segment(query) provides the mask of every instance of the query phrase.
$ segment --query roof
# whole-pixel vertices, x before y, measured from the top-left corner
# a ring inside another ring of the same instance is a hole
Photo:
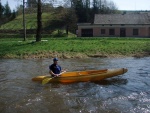
[[[150,24],[150,14],[148,13],[142,13],[138,14],[97,14],[95,15],[94,24],[137,24],[135,25],[142,24]]]

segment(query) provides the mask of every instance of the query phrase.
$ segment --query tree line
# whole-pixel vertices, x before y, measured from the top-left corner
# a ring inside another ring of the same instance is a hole
[[[72,7],[75,11],[78,19],[78,23],[89,22],[93,22],[94,18],[94,15],[97,14],[105,14],[118,13],[118,11],[117,7],[114,2],[106,0],[68,0],[68,4],[70,1],[71,5],[71,9]]]
[[[110,0],[41,0],[42,6],[43,8],[47,6],[51,7],[51,11],[52,9],[52,8],[57,10],[57,8],[61,6],[62,7],[65,9],[65,12],[68,8],[68,12],[70,10],[73,10],[74,11],[77,18],[77,22],[80,23],[89,22],[93,22],[94,18],[94,15],[97,14],[105,14],[118,13],[118,9],[114,2]],[[37,2],[39,1],[35,0],[27,0],[27,7],[29,8],[33,7],[31,8],[36,8],[37,6]],[[61,1],[61,2],[59,5],[58,2],[59,2]],[[57,3],[57,7],[56,5]],[[69,12],[68,14],[70,14]]]
[[[11,20],[12,20],[16,17],[16,13],[14,9],[12,12],[8,3],[8,0],[4,6],[3,6],[0,1],[0,25],[6,23]]]

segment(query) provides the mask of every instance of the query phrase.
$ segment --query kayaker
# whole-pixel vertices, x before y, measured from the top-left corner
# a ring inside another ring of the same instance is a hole
[[[50,71],[49,72],[53,78],[54,77],[61,75],[60,74],[65,72],[67,71],[62,71],[61,67],[62,66],[58,65],[58,58],[54,58],[53,61],[53,65],[52,63],[49,67]]]

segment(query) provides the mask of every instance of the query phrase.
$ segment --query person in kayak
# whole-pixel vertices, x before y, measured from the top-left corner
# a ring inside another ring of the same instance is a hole
[[[50,71],[48,72],[50,73],[52,77],[56,77],[60,75],[60,74],[65,72],[67,71],[62,71],[61,67],[62,66],[58,65],[58,59],[56,58],[53,59],[53,65],[52,63],[49,67]]]

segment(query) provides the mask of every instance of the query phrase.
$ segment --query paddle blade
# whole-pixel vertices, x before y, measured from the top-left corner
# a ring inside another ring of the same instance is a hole
[[[48,83],[52,78],[44,78],[46,79],[42,80],[42,85],[44,85]]]

